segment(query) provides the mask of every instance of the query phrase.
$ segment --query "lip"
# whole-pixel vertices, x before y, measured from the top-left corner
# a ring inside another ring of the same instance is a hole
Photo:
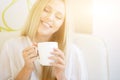
[[[47,23],[44,22],[42,23],[45,27],[50,28],[52,27]]]

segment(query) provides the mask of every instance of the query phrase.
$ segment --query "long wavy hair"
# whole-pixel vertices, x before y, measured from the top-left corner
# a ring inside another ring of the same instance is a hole
[[[36,37],[37,32],[39,27],[40,19],[40,17],[45,7],[50,0],[37,0],[33,6],[29,13],[29,15],[27,19],[25,26],[24,24],[24,29],[22,31],[21,35],[24,36],[28,36],[31,40],[31,42],[32,40],[33,42]],[[67,29],[66,24],[66,18],[65,19],[62,25],[59,30],[52,35],[51,41],[55,41],[58,42],[58,45],[61,50],[65,53],[66,41],[66,27]],[[43,66],[42,69],[42,76],[41,80],[49,80],[47,79],[52,80],[56,80],[56,79],[53,73],[53,67]],[[62,1],[66,2],[63,0],[62,0]],[[66,17],[66,14],[65,16]]]

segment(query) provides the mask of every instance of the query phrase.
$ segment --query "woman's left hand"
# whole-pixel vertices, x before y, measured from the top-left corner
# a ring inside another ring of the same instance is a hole
[[[54,67],[53,68],[55,76],[57,79],[58,80],[65,80],[65,56],[63,52],[59,49],[54,49],[54,51],[50,53],[54,55],[48,58],[55,61],[54,62],[50,64]]]

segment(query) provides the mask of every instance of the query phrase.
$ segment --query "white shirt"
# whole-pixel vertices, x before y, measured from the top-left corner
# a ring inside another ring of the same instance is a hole
[[[6,42],[1,50],[0,55],[0,80],[14,80],[14,79],[17,75],[24,65],[24,60],[22,54],[23,49],[29,46],[30,46],[30,42],[28,38],[29,37],[20,37],[18,38],[9,40]],[[83,56],[79,49],[74,45],[73,45],[69,47],[68,50],[66,57],[66,66],[65,73],[67,80],[88,80],[87,77],[87,72]],[[39,80],[38,77],[39,79],[40,71],[41,71],[39,62],[36,59],[35,64],[35,71],[32,72],[31,79],[29,80]]]

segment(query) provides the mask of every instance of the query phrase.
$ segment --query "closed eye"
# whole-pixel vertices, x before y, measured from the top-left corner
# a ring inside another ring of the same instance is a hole
[[[50,12],[51,10],[51,8],[49,7],[45,7],[44,10],[46,12]]]
[[[56,13],[56,18],[61,20],[62,18],[63,20],[63,15],[60,13]]]

